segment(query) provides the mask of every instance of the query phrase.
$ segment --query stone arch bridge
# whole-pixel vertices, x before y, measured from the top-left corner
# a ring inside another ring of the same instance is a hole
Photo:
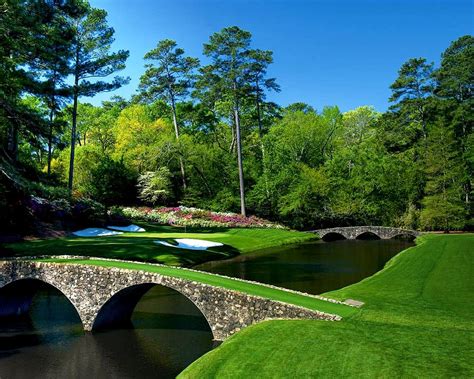
[[[58,263],[18,260],[0,261],[0,313],[1,317],[26,314],[36,290],[30,279],[42,281],[54,287],[64,294],[75,308],[85,331],[89,331],[128,322],[138,301],[153,286],[160,285],[174,290],[182,294],[198,308],[210,326],[215,341],[222,341],[240,329],[264,320],[273,319],[309,319],[340,320],[340,316],[312,310],[289,304],[189,280],[146,271],[97,266],[84,264]]]
[[[408,236],[415,238],[421,234],[420,232],[412,230],[389,227],[377,226],[354,226],[352,227],[338,227],[315,230],[313,232],[318,234],[322,239],[331,239],[331,237],[336,237],[341,236],[346,239],[356,239],[366,235],[370,235],[375,236],[381,239],[389,239],[401,236]]]

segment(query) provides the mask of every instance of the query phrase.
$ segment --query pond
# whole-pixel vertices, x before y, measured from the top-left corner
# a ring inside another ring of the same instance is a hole
[[[386,262],[399,252],[415,244],[409,241],[392,239],[394,240],[343,240],[326,243],[322,241],[310,242],[293,246],[285,246],[262,250],[246,255],[242,255],[228,260],[210,262],[196,266],[197,269],[218,274],[266,283],[286,288],[314,294],[319,294],[352,284],[372,275],[383,268]]]
[[[188,365],[213,347],[212,336],[208,324],[199,311],[190,301],[175,291],[158,286],[152,287],[142,298],[135,308],[131,328],[84,334],[78,317],[71,303],[58,291],[50,286],[36,282],[37,289],[28,316],[0,320],[0,378],[173,378]],[[406,241],[388,240],[372,241],[340,241],[328,243],[316,242],[270,249],[224,261],[207,263],[198,267],[203,270],[262,282],[316,294],[339,288],[358,281],[380,270],[391,257],[412,244]]]

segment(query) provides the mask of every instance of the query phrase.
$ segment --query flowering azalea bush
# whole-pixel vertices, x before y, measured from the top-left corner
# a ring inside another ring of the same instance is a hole
[[[270,221],[253,216],[247,217],[234,213],[213,212],[195,208],[181,206],[179,207],[162,207],[158,208],[142,207],[137,208],[131,207],[120,208],[120,213],[124,216],[130,219],[180,226],[193,227],[229,227],[252,228],[277,228],[281,229],[286,228],[279,224],[270,222]]]

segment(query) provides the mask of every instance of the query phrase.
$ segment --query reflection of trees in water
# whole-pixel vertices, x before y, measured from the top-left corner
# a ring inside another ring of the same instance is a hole
[[[160,362],[161,368],[167,368],[170,376],[174,377],[192,362],[212,348],[212,335],[209,325],[197,307],[188,299],[174,290],[160,286],[156,286],[147,292],[138,304],[132,317],[132,321],[135,328],[134,332],[146,357],[153,357]]]
[[[0,317],[0,343],[3,350],[8,350],[11,345],[8,340],[14,336],[16,348],[33,346],[43,342],[48,343],[63,339],[67,336],[82,334],[82,325],[78,314],[74,307],[64,295],[54,287],[39,280],[29,279],[23,279],[11,283],[0,289],[0,308],[2,309]]]
[[[174,377],[193,361],[212,348],[212,335],[205,319],[193,303],[177,292],[158,286],[152,287],[137,304],[136,311],[132,316],[133,329],[123,329],[91,334],[82,332],[81,325],[74,308],[60,291],[40,285],[42,289],[34,294],[28,314],[21,317],[12,317],[0,323],[0,377],[36,377],[40,378],[59,377],[123,378],[136,377]]]
[[[404,240],[374,240],[370,241],[345,239],[340,241],[326,242],[319,241],[267,249],[235,258],[227,261],[214,262],[198,265],[199,270],[240,278],[244,272],[245,279],[252,280],[310,293],[319,294],[329,291],[338,289],[359,281],[383,268],[386,262],[399,252],[414,244]]]

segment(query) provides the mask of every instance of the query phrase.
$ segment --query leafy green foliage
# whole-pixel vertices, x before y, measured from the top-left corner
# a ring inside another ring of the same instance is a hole
[[[68,187],[71,191],[73,187],[77,120],[78,104],[78,98],[82,96],[91,97],[101,92],[114,90],[129,82],[129,78],[115,76],[111,82],[107,82],[102,79],[125,68],[125,62],[129,55],[128,51],[122,50],[112,53],[110,51],[113,41],[114,29],[108,26],[106,18],[107,11],[88,7],[86,12],[75,19],[75,28],[72,48],[73,52],[73,61],[71,65],[71,71],[74,77],[74,84],[72,88],[73,97],[69,176],[68,181]]]
[[[171,109],[176,138],[179,139],[180,131],[176,106],[176,102],[187,95],[193,83],[195,75],[193,71],[199,66],[198,58],[184,57],[184,50],[177,47],[176,42],[171,40],[163,40],[158,43],[157,47],[146,54],[144,59],[149,60],[157,61],[158,65],[146,64],[146,72],[141,76],[140,83],[141,97],[146,99],[159,100],[167,102]],[[185,191],[187,186],[185,168],[181,154],[179,160],[183,187]]]
[[[105,156],[101,161],[91,172],[91,180],[87,188],[87,193],[93,198],[107,206],[118,204],[126,204],[134,201],[136,197],[135,184],[136,178],[127,168],[122,161],[115,161]]]
[[[199,66],[199,59],[184,56],[184,50],[177,47],[176,41],[168,40],[163,40],[158,42],[157,46],[145,55],[145,59],[149,61],[157,61],[157,65],[150,63],[145,66],[146,70],[140,80],[140,89],[142,92],[141,96],[150,101],[163,100],[174,106],[175,102],[181,98],[186,96],[193,84],[193,70]]]
[[[453,42],[442,55],[441,64],[437,67],[422,57],[410,59],[402,65],[391,88],[391,108],[381,115],[368,105],[341,113],[337,107],[326,107],[319,111],[304,103],[294,103],[283,109],[266,99],[267,92],[280,90],[275,78],[268,77],[268,69],[273,62],[273,51],[253,48],[251,33],[236,26],[227,27],[211,35],[204,48],[209,64],[201,68],[197,59],[188,57],[174,40],[161,40],[146,56],[147,63],[137,95],[129,101],[116,97],[97,106],[79,103],[78,98],[116,89],[128,81],[124,78],[104,79],[123,68],[129,52],[113,52],[114,30],[108,25],[105,11],[93,8],[85,1],[43,2],[6,0],[0,7],[0,72],[0,154],[16,164],[24,178],[48,187],[75,183],[72,196],[91,196],[109,206],[119,203],[162,202],[175,206],[184,205],[220,211],[247,212],[300,228],[361,224],[379,224],[428,229],[459,229],[472,227],[473,204],[474,138],[472,134],[473,37],[464,36]],[[28,189],[13,196],[8,188],[1,191],[18,206],[28,202]],[[141,176],[142,198],[137,196],[137,179]],[[0,201],[1,208],[12,215],[7,201]],[[40,190],[31,193],[43,198]],[[72,128],[65,128],[72,119]]]
[[[466,218],[466,210],[462,201],[462,167],[460,164],[460,158],[455,149],[453,136],[451,131],[445,129],[441,126],[437,126],[431,131],[430,138],[430,142],[426,157],[426,169],[427,179],[425,191],[426,195],[423,200],[423,208],[421,212],[421,225],[426,229],[438,229],[447,231],[463,228]]]

